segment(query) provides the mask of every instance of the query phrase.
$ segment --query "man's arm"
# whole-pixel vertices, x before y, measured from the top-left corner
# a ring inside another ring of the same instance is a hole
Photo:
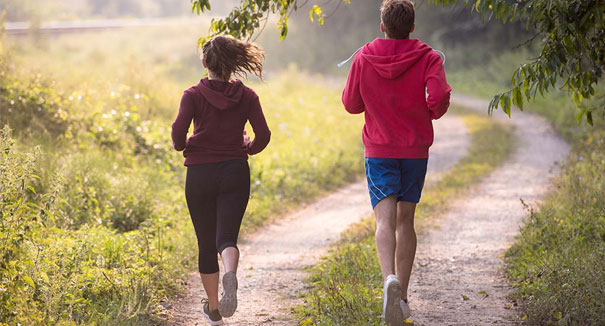
[[[443,116],[448,110],[450,103],[451,88],[447,82],[442,59],[435,51],[431,56],[427,70],[425,83],[428,95],[427,100],[428,107],[432,119],[436,120]]]
[[[355,57],[347,79],[347,82],[342,95],[342,101],[347,111],[352,114],[358,114],[363,113],[365,109],[365,105],[360,92],[361,66],[360,62],[361,58],[361,51]]]

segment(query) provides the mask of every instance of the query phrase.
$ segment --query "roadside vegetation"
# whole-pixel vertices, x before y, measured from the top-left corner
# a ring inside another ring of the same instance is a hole
[[[528,325],[602,325],[605,321],[605,272],[605,170],[605,116],[597,113],[594,117],[594,126],[576,122],[573,102],[561,89],[527,104],[527,109],[543,116],[553,123],[553,127],[573,146],[569,159],[560,166],[562,173],[557,179],[552,192],[536,210],[529,211],[526,223],[516,243],[507,253],[507,272],[514,287],[513,297],[521,303],[524,319]],[[461,71],[450,76],[459,91],[489,98],[497,91],[510,87],[508,80],[499,77],[515,63],[526,57],[528,53],[505,53],[495,58],[485,69]],[[594,99],[582,103],[596,112],[603,112],[605,105],[605,89],[601,85]],[[512,110],[512,119],[518,118]]]
[[[152,325],[165,323],[167,301],[181,290],[196,262],[196,245],[183,194],[185,169],[182,156],[171,149],[170,128],[183,90],[201,78],[200,62],[178,57],[163,61],[180,44],[176,40],[193,43],[184,36],[138,31],[118,34],[99,33],[108,43],[91,46],[88,35],[67,35],[42,44],[46,48],[37,48],[27,40],[0,40],[0,238],[0,325]],[[252,196],[244,222],[244,231],[248,232],[297,204],[354,179],[361,174],[363,150],[358,134],[362,121],[349,118],[341,108],[339,93],[324,85],[319,77],[311,77],[292,68],[264,82],[249,82],[260,96],[273,136],[273,142],[266,151],[250,160],[252,175]],[[161,48],[150,45],[160,37],[168,37],[174,47]],[[120,50],[120,44],[130,44],[127,51]]]
[[[311,268],[308,282],[311,287],[305,297],[305,305],[296,309],[302,320],[301,325],[361,325],[359,321],[367,321],[362,325],[380,325],[382,309],[382,279],[376,253],[374,233],[375,227],[373,217],[369,217],[365,220],[353,226],[343,234],[343,238],[317,266]],[[456,166],[442,176],[437,182],[428,184],[424,191],[416,214],[417,228],[421,234],[430,226],[438,222],[438,216],[448,208],[447,204],[503,163],[514,148],[516,140],[510,128],[497,122],[459,108],[452,109],[462,119],[471,136],[471,143],[467,153]],[[499,141],[506,138],[507,142]]]

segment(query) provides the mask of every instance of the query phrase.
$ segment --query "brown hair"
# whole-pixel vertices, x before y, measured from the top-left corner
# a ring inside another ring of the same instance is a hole
[[[260,47],[255,44],[239,40],[231,36],[225,35],[220,35],[212,38],[205,43],[202,48],[202,56],[209,71],[218,77],[228,81],[232,74],[237,74],[247,77],[248,72],[262,78],[264,51]]]
[[[404,39],[408,38],[414,24],[415,18],[414,5],[412,1],[408,0],[384,0],[381,7],[381,19],[388,37],[395,39]]]

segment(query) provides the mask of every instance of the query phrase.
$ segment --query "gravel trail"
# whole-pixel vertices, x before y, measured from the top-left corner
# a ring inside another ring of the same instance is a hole
[[[302,302],[298,295],[305,286],[304,282],[305,274],[302,268],[315,264],[333,242],[338,240],[341,232],[371,212],[371,207],[365,181],[360,181],[327,196],[308,206],[265,227],[242,240],[240,245],[241,259],[238,275],[240,286],[238,293],[240,304],[234,317],[225,320],[227,325],[297,325],[290,312],[290,307]],[[440,174],[452,168],[466,152],[469,142],[469,137],[462,121],[451,113],[435,123],[435,145],[431,149],[427,182],[434,182]],[[185,295],[174,303],[170,315],[171,325],[187,326],[206,325],[202,315],[200,301],[204,295],[199,276],[195,273],[191,275]]]
[[[552,129],[547,121],[536,115],[514,111],[512,120],[508,118],[498,110],[494,117],[512,125],[519,141],[515,150],[509,160],[461,198],[454,201],[449,211],[438,220],[439,228],[428,231],[419,243],[415,269],[412,280],[410,299],[414,325],[519,325],[507,296],[510,289],[501,272],[503,266],[502,255],[512,244],[527,214],[521,201],[533,207],[548,190],[554,177],[558,172],[557,162],[562,162],[568,155],[569,147]],[[486,112],[487,102],[469,97],[455,96],[452,102],[480,112]]]

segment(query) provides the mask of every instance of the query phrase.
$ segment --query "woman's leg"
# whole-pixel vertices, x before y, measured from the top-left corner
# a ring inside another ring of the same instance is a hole
[[[219,306],[219,297],[218,293],[219,281],[219,272],[210,274],[206,274],[200,273],[202,283],[208,299],[209,309],[212,311],[217,310]]]
[[[225,271],[226,272],[232,272],[237,273],[237,271],[239,260],[239,252],[238,248],[234,247],[230,247],[226,248],[222,251],[221,256],[224,265]]]
[[[221,255],[226,272],[237,272],[239,257],[239,250],[237,247],[237,241],[243,217],[248,203],[250,192],[250,173],[247,161],[232,161],[225,164],[221,173],[221,179],[219,182],[219,191],[217,199],[217,214],[218,218],[217,223],[216,248]]]
[[[223,317],[229,317],[233,315],[237,308],[237,292],[238,284],[236,275],[239,258],[239,250],[237,246],[238,235],[245,210],[248,202],[250,189],[250,174],[247,161],[233,161],[224,163],[220,174],[219,191],[217,199],[217,214],[218,218],[217,223],[216,246],[222,257],[226,272],[223,278],[223,294],[219,306],[219,311]]]
[[[187,173],[186,189],[186,195],[187,203],[196,234],[198,245],[199,254],[198,259],[198,267],[204,288],[209,301],[209,309],[214,310],[218,309],[219,303],[218,293],[219,275],[219,268],[217,258],[217,251],[215,241],[217,222],[216,193],[216,185],[213,181],[215,173],[210,165],[189,166]]]

